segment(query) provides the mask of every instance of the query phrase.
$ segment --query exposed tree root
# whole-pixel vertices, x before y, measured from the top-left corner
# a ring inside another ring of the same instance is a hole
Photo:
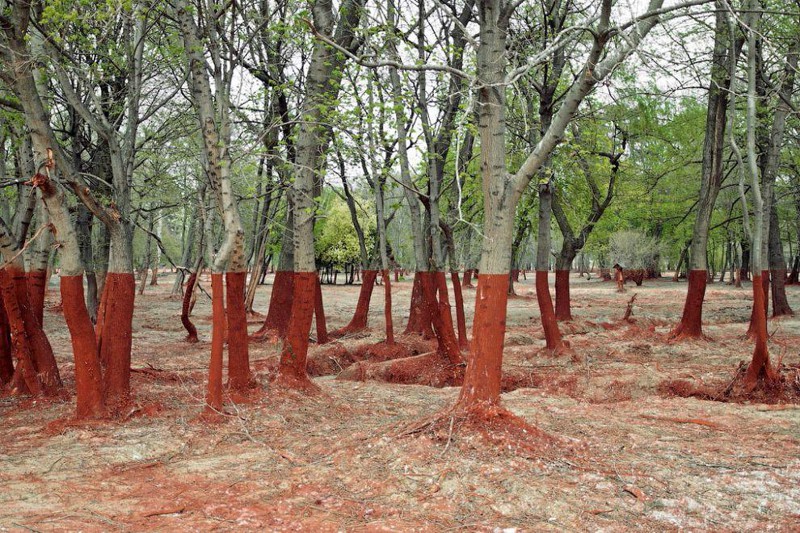
[[[536,355],[543,357],[554,357],[570,356],[574,360],[576,360],[577,355],[571,347],[569,341],[563,340],[556,348],[552,349],[545,346],[536,351]]]
[[[396,438],[415,435],[428,435],[440,442],[445,443],[444,453],[448,450],[452,442],[458,443],[471,441],[470,437],[476,435],[491,446],[493,450],[540,457],[557,455],[562,457],[569,445],[530,424],[525,420],[501,406],[479,404],[472,406],[455,406],[403,427],[395,433]]]
[[[778,365],[774,379],[769,379],[764,376],[760,376],[754,386],[746,381],[747,362],[741,361],[732,379],[727,382],[706,384],[701,382],[696,384],[686,380],[666,380],[659,385],[658,392],[663,396],[692,397],[705,400],[734,403],[800,404],[800,365]]]
[[[299,376],[286,372],[279,372],[271,376],[270,380],[273,390],[281,390],[302,392],[307,395],[314,395],[321,394],[322,390],[319,386],[306,376]]]

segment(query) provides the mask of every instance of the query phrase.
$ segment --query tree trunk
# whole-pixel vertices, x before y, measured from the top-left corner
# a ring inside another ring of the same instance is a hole
[[[451,273],[451,278],[453,286],[454,297],[456,309],[457,322],[458,338],[459,347],[463,350],[469,349],[469,343],[467,337],[466,321],[463,297],[461,289],[461,285],[458,272],[454,270]]]
[[[367,328],[369,307],[372,293],[375,285],[378,273],[376,270],[364,270],[363,275],[363,279],[359,294],[357,305],[351,320],[347,325],[331,333],[330,337],[337,338],[362,331]]]
[[[729,32],[727,15],[718,0],[718,9],[716,13],[715,40],[712,61],[711,81],[709,91],[702,161],[700,196],[692,236],[691,247],[689,255],[689,285],[681,320],[671,334],[672,339],[702,338],[702,308],[707,280],[707,267],[708,237],[711,218],[721,184],[723,172],[723,151],[725,142],[726,116],[728,105],[728,95],[731,83],[728,66],[731,60],[738,57],[743,43],[742,39],[733,39]]]
[[[292,306],[287,335],[280,358],[277,381],[288,387],[315,390],[316,386],[309,380],[306,369],[308,339],[314,307],[317,278],[314,247],[315,198],[321,193],[318,175],[323,166],[324,156],[329,140],[327,129],[318,127],[327,121],[325,110],[338,95],[345,58],[323,42],[317,41],[314,45],[306,80],[306,96],[302,107],[297,146],[297,168],[292,188],[294,235],[294,281]],[[340,7],[335,37],[340,45],[353,47],[354,31],[358,24],[363,6],[362,0],[345,0]],[[325,35],[332,35],[335,19],[332,0],[318,0],[312,7],[314,26]]]
[[[771,282],[773,311],[773,318],[781,316],[793,316],[794,314],[789,304],[785,289],[786,275],[786,263],[783,252],[783,249],[780,237],[780,230],[776,207],[774,202],[771,211],[771,218],[769,236],[769,266]]]
[[[146,240],[144,257],[142,263],[140,273],[140,282],[138,292],[139,296],[143,294],[145,289],[146,283],[151,265],[152,245],[152,235],[154,228],[154,212],[152,209],[148,216],[148,221],[147,230],[145,237]]]
[[[265,339],[271,331],[275,332],[280,339],[285,338],[290,317],[293,297],[294,245],[293,215],[294,209],[290,194],[287,200],[287,218],[281,246],[278,267],[274,275],[269,308],[262,327],[254,333],[252,337],[257,340]]]
[[[53,247],[53,232],[46,228],[29,249],[31,250],[27,275],[28,292],[31,306],[39,324],[44,325],[44,303],[47,290],[50,253]],[[36,210],[40,229],[49,224],[49,219],[45,205],[41,202]],[[35,200],[38,196],[33,189],[28,196]],[[15,235],[20,246],[24,245],[24,240]]]

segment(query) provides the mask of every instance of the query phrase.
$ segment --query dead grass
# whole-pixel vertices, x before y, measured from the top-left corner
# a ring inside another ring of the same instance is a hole
[[[518,298],[509,302],[509,341],[505,361],[505,408],[559,444],[538,453],[444,424],[435,431],[398,438],[396,430],[449,408],[455,401],[458,389],[335,380],[333,375],[314,379],[323,392],[312,397],[270,389],[267,373],[279,350],[271,343],[251,344],[251,356],[262,391],[250,404],[228,404],[222,423],[206,424],[201,419],[209,346],[209,302],[199,298],[195,315],[201,342],[193,346],[182,342],[178,303],[167,298],[168,278],[137,300],[133,359],[136,402],[125,421],[83,425],[69,424],[72,402],[0,398],[0,530],[130,530],[413,531],[578,530],[797,530],[800,514],[800,409],[795,405],[738,404],[659,395],[659,383],[679,379],[693,384],[727,382],[753,348],[743,336],[749,316],[747,290],[712,284],[708,292],[705,329],[715,342],[666,343],[666,336],[679,315],[686,283],[646,281],[639,289],[631,325],[606,330],[600,324],[620,321],[630,294],[617,294],[611,284],[573,278],[574,322],[565,330],[577,360],[536,356],[543,343],[534,299]],[[324,287],[329,330],[347,323],[355,306],[358,287]],[[800,320],[770,322],[774,355],[785,345],[784,366],[797,368]],[[62,316],[48,310],[45,321],[68,387],[72,387],[73,369]],[[339,341],[346,351],[382,340],[382,291],[374,292],[368,337]],[[405,323],[411,282],[394,283],[395,328]],[[257,309],[267,308],[269,286],[258,292]],[[800,309],[800,288],[789,286],[790,303]],[[532,291],[532,281],[517,284],[517,292],[524,297]],[[465,291],[469,320],[475,291]]]

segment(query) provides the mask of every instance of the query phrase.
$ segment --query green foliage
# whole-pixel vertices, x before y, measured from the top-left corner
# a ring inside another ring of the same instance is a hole
[[[345,201],[336,196],[329,195],[315,227],[315,254],[318,265],[326,265],[341,269],[345,266],[359,263],[361,258],[358,237],[354,228],[348,208]],[[376,234],[374,217],[365,215],[358,218],[365,235],[365,243],[366,247],[369,253],[375,248]]]

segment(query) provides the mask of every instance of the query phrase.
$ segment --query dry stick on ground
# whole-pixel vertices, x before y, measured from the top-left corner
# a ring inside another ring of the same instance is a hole
[[[626,322],[630,322],[630,318],[632,315],[633,307],[635,300],[637,296],[637,293],[634,293],[628,302],[626,310],[622,320]]]

